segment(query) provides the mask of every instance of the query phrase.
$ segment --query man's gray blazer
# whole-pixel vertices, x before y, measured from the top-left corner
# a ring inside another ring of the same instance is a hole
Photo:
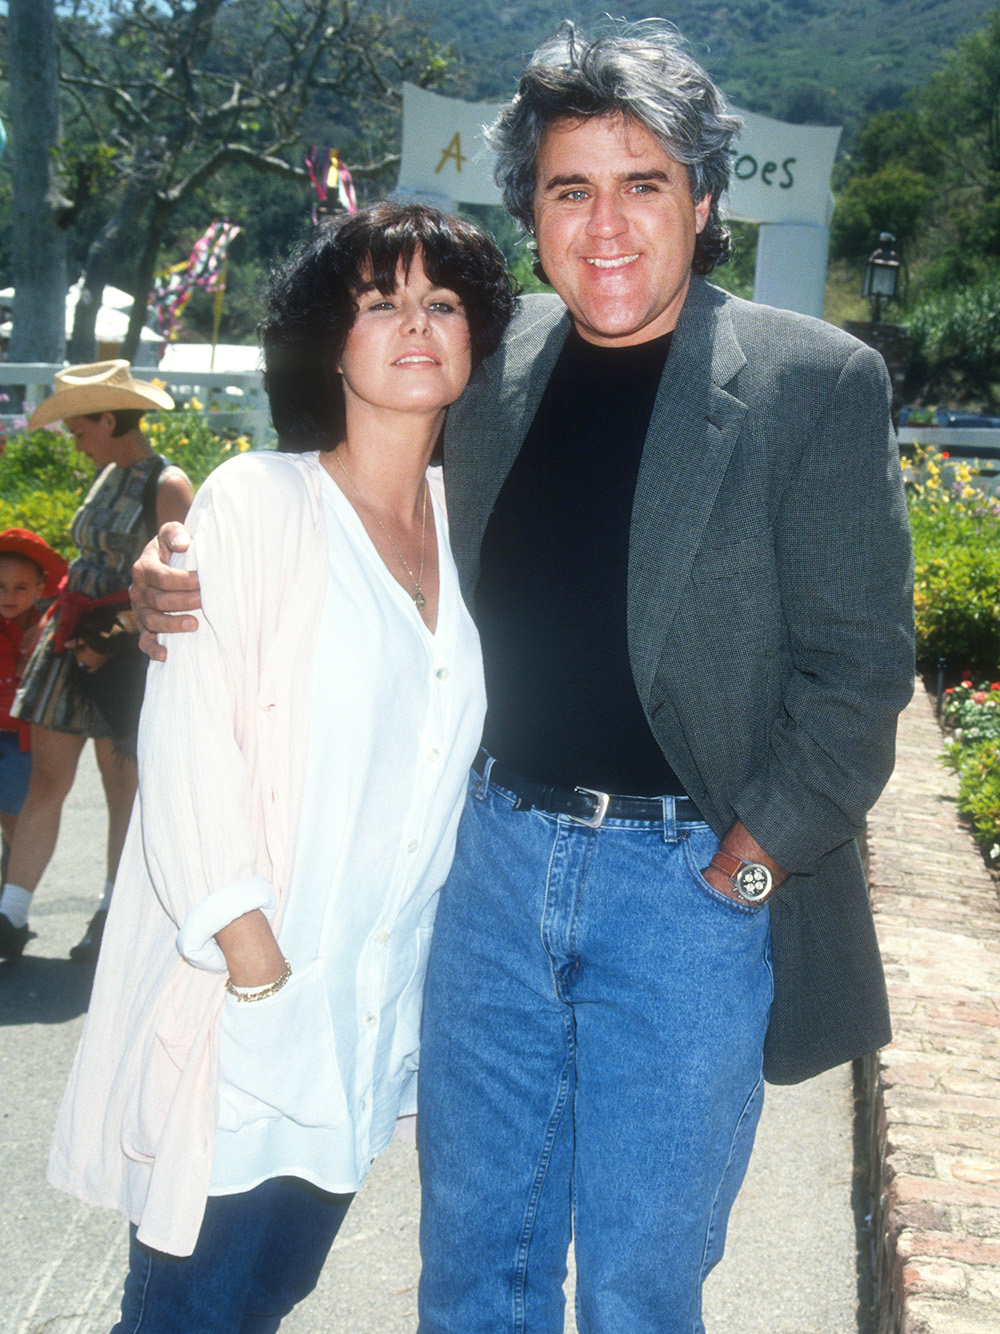
[[[719,836],[739,817],[768,853],[792,873],[770,902],[775,993],[765,1051],[765,1076],[772,1082],[794,1082],[883,1045],[891,1037],[884,981],[856,839],[893,766],[896,718],[913,689],[912,579],[909,533],[883,361],[875,352],[828,325],[733,298],[694,278],[672,342],[645,443],[631,521],[627,618],[631,665],[643,708],[666,758]],[[477,370],[464,397],[450,409],[444,450],[451,537],[467,603],[473,608],[482,537],[495,500],[525,437],[570,326],[564,307],[555,297],[527,297],[500,349]]]

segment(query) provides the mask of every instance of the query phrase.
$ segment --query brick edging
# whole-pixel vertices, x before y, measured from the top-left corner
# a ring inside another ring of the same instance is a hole
[[[1000,897],[968,830],[958,821],[957,779],[936,761],[942,747],[932,701],[918,680],[916,696],[900,720],[895,773],[869,819],[867,863],[877,932],[886,968],[894,1035],[892,1044],[866,1060],[864,1081],[869,1120],[876,1263],[878,1334],[996,1334],[1000,1327]]]

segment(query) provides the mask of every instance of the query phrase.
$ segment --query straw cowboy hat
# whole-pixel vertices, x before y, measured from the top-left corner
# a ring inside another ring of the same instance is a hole
[[[115,359],[87,365],[71,367],[55,376],[56,391],[35,408],[28,422],[29,429],[34,429],[71,416],[128,409],[150,410],[160,408],[169,409],[174,407],[173,399],[165,391],[150,383],[132,378],[130,365],[125,359]]]
[[[40,567],[45,578],[43,596],[50,597],[55,595],[60,580],[67,570],[67,562],[38,535],[28,530],[20,528],[13,528],[0,532],[0,555],[16,555],[28,558]]]

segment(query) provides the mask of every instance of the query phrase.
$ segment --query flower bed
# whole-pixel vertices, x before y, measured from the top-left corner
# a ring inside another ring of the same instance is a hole
[[[939,659],[945,659],[950,680],[961,679],[946,691],[942,720],[947,732],[944,763],[959,776],[959,807],[970,819],[989,866],[1000,869],[1000,679],[1000,583],[1000,501],[983,486],[968,463],[952,463],[947,454],[917,447],[905,470],[915,563],[915,602],[918,662],[934,671]]]
[[[945,454],[917,447],[905,470],[915,563],[915,602],[918,662],[934,668],[941,657],[947,660],[952,681],[960,672],[992,677],[1000,674],[1000,501],[983,489],[969,464],[950,461]]]
[[[970,819],[990,867],[1000,868],[1000,681],[976,685],[968,676],[958,685],[947,690],[942,720],[949,733],[943,762],[959,776],[959,807]]]

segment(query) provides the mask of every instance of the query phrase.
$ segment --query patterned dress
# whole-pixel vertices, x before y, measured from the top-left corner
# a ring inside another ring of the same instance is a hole
[[[96,599],[129,588],[132,565],[149,538],[142,506],[149,475],[160,470],[163,462],[156,455],[125,467],[110,464],[98,476],[72,522],[70,536],[81,553],[68,567],[68,589]],[[28,663],[11,712],[16,717],[57,731],[97,738],[109,737],[111,733],[98,709],[80,694],[74,683],[75,665],[72,652],[55,653],[52,642],[58,622],[58,612],[46,626]]]

